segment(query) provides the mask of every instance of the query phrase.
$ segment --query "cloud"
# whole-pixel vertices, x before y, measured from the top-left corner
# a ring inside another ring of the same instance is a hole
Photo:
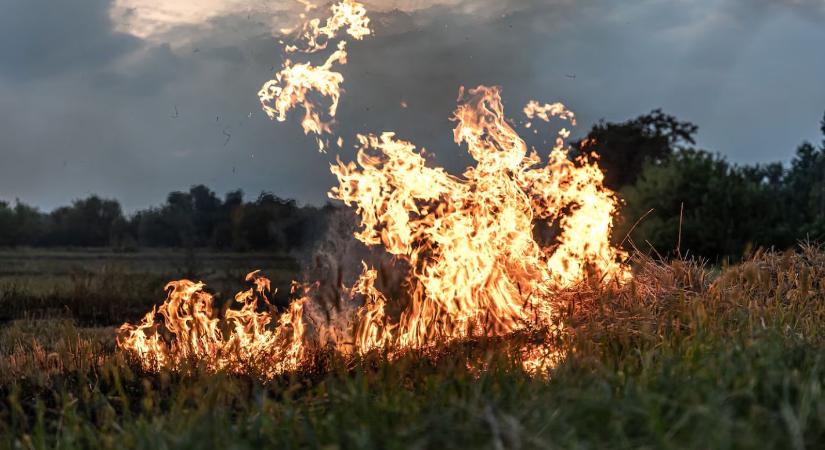
[[[200,0],[196,2],[189,0],[114,0],[108,13],[117,31],[155,42],[167,42],[179,45],[188,44],[198,39],[199,33],[218,29],[216,21],[229,17],[243,18],[246,30],[267,31],[274,35],[279,35],[282,28],[293,28],[303,22],[306,17],[323,17],[329,3],[292,0],[265,2],[252,2],[248,0]],[[363,0],[371,14],[392,12],[416,13],[436,10],[459,14],[479,20],[486,20],[504,12],[529,7],[533,3],[525,0],[508,1],[490,0]],[[316,5],[310,12],[306,10],[306,4]]]
[[[101,0],[51,1],[47,0],[10,0],[0,3],[0,62],[0,76],[19,80],[58,75],[62,72],[105,64],[134,49],[140,45],[138,40],[130,36],[118,33],[112,30],[106,13],[109,1]]]
[[[790,11],[808,20],[819,21],[825,20],[825,3],[821,0],[749,0],[742,3],[742,11],[749,7],[753,10],[770,13],[779,10],[783,10]]]
[[[494,84],[503,86],[506,111],[515,118],[526,100],[562,101],[578,114],[581,134],[597,119],[624,120],[658,107],[701,126],[700,144],[744,162],[787,158],[801,139],[819,140],[818,121],[825,106],[825,63],[817,60],[825,30],[800,13],[800,6],[765,7],[734,2],[648,0],[631,4],[592,0],[444,0],[440,1],[375,0],[371,14],[377,36],[351,44],[337,128],[348,142],[340,158],[351,160],[355,133],[391,130],[436,154],[436,161],[457,174],[471,161],[452,141],[450,117],[460,85]],[[320,155],[295,118],[283,123],[270,122],[260,111],[256,93],[280,66],[282,55],[273,30],[302,10],[299,3],[229,0],[111,0],[83,0],[48,3],[44,0],[11,0],[0,5],[0,170],[0,199],[19,198],[49,208],[93,192],[119,198],[129,210],[160,202],[168,191],[203,182],[220,192],[240,187],[253,194],[263,190],[319,204],[334,181],[328,169],[336,154]]]
[[[253,2],[246,0],[114,0],[108,12],[115,30],[154,42],[188,43],[198,39],[202,33],[217,29],[213,26],[221,19],[230,16],[245,17],[247,30],[251,27],[258,30],[263,29],[274,31],[290,24],[298,23],[303,7],[297,1]]]

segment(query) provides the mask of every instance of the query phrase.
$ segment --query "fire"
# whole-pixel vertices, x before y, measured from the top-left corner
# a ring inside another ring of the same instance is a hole
[[[216,318],[212,296],[204,291],[204,284],[183,280],[169,283],[166,287],[168,294],[167,300],[158,308],[147,313],[140,325],[123,324],[119,331],[118,345],[133,352],[147,370],[158,370],[165,367],[178,368],[191,364],[202,364],[211,371],[226,370],[244,372],[253,369],[268,377],[296,368],[303,356],[302,342],[304,330],[302,311],[306,299],[298,299],[276,320],[271,312],[255,312],[259,301],[272,309],[268,299],[271,282],[256,271],[247,275],[246,280],[255,284],[255,287],[237,294],[234,301],[242,307],[227,310],[222,320]],[[164,319],[162,331],[156,321],[158,313]],[[264,365],[254,363],[266,360]]]
[[[425,346],[429,342],[481,334],[486,336],[506,334],[526,327],[529,323],[548,324],[551,312],[548,301],[554,291],[590,277],[620,279],[627,275],[619,261],[623,255],[609,244],[609,238],[616,201],[614,195],[602,186],[603,175],[595,163],[582,159],[571,161],[562,139],[568,135],[563,129],[546,165],[505,121],[499,89],[480,87],[466,92],[462,89],[454,119],[457,123],[454,133],[456,144],[464,144],[477,163],[457,178],[440,168],[430,168],[415,147],[387,132],[380,136],[359,136],[361,146],[356,163],[339,163],[331,169],[340,182],[329,195],[357,208],[362,229],[354,236],[367,245],[381,245],[391,254],[406,262],[411,268],[407,278],[411,301],[393,332],[392,344],[401,348]],[[543,247],[533,237],[533,227],[537,219],[559,224],[558,245]],[[547,120],[552,116],[572,118],[572,114],[561,106],[542,110]],[[379,309],[385,302],[376,302],[372,309]]]
[[[123,324],[118,345],[136,355],[147,370],[180,369],[193,360],[209,369],[258,374],[268,378],[300,366],[312,347],[331,347],[345,355],[360,354],[379,348],[391,356],[406,349],[420,348],[474,336],[500,336],[534,327],[552,326],[554,293],[586,280],[624,282],[630,274],[622,262],[626,255],[609,243],[617,197],[603,185],[603,175],[596,162],[582,157],[571,159],[564,142],[570,132],[562,128],[547,158],[528,146],[506,119],[499,88],[482,86],[460,91],[454,118],[454,142],[465,147],[476,163],[459,177],[429,164],[415,146],[390,133],[358,136],[359,150],[355,162],[338,162],[330,168],[339,181],[328,195],[356,209],[361,225],[354,237],[368,246],[380,245],[406,269],[403,299],[390,299],[376,287],[378,271],[365,265],[357,283],[341,292],[341,303],[354,306],[331,314],[313,299],[313,286],[295,285],[298,297],[280,317],[271,310],[258,312],[257,303],[268,306],[269,282],[255,271],[246,278],[256,286],[235,296],[239,308],[229,310],[219,319],[202,284],[184,280],[168,284],[168,300],[137,325]],[[343,78],[332,70],[333,62],[345,63],[345,40],[321,66],[286,62],[283,70],[260,91],[264,110],[280,121],[296,105],[304,108],[303,130],[317,134],[321,151],[325,148],[321,135],[333,133],[328,122],[323,122],[307,95],[314,91],[333,100],[328,112],[334,118]],[[332,7],[332,16],[323,27],[317,20],[305,25],[302,39],[307,42],[307,52],[320,51],[341,29],[357,40],[371,33],[363,6],[349,0]],[[575,115],[560,103],[544,104],[532,101],[522,110],[528,121],[560,119],[575,125]],[[553,352],[525,351],[525,368],[546,371]],[[533,234],[537,223],[548,224],[558,231],[552,243],[540,243]]]
[[[324,152],[329,143],[325,136],[332,134],[332,124],[336,115],[341,92],[341,85],[344,79],[342,74],[334,70],[335,66],[347,64],[346,40],[340,40],[334,52],[320,66],[309,63],[295,63],[289,59],[284,62],[282,70],[277,73],[275,78],[265,83],[258,94],[263,109],[270,118],[285,121],[289,111],[298,106],[304,107],[302,126],[305,134],[315,134],[319,151]],[[360,40],[371,33],[365,7],[353,0],[346,0],[332,6],[332,15],[322,27],[320,19],[313,19],[304,26],[299,39],[305,42],[306,47],[302,49],[295,45],[286,46],[287,53],[294,53],[301,50],[305,53],[315,53],[326,49],[329,41],[335,38],[339,31],[344,30],[352,39]],[[329,98],[331,102],[324,117],[308,96],[312,92]],[[312,9],[309,3],[305,3],[308,11]]]

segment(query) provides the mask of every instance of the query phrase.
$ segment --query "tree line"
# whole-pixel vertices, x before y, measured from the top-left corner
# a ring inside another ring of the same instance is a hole
[[[0,201],[0,247],[19,246],[46,247],[109,247],[125,250],[147,247],[208,248],[239,251],[254,250],[290,251],[311,243],[323,228],[327,217],[334,208],[331,204],[320,208],[312,206],[298,206],[294,200],[282,199],[270,193],[261,193],[255,200],[245,201],[243,191],[228,192],[222,199],[206,186],[197,185],[184,192],[177,191],[169,194],[162,205],[139,211],[129,217],[125,215],[118,201],[93,195],[46,213],[18,201],[14,205]]]
[[[598,159],[605,173],[605,184],[617,192],[623,203],[614,234],[615,243],[653,253],[693,255],[719,261],[723,258],[738,258],[754,248],[790,248],[802,240],[825,241],[825,139],[818,145],[802,142],[788,166],[781,163],[734,165],[720,155],[694,147],[698,127],[657,110],[620,124],[602,121],[594,125],[585,138],[573,144],[574,153]],[[288,251],[311,244],[320,235],[336,206],[301,206],[267,192],[248,202],[241,191],[232,191],[221,198],[204,185],[197,185],[184,192],[171,192],[163,204],[125,216],[118,201],[92,196],[46,213],[20,202],[0,202],[0,247],[16,246],[137,248],[142,247],[206,247],[222,250],[267,250]],[[825,117],[820,124],[825,137]]]
[[[699,128],[695,124],[681,121],[657,109],[650,113],[622,123],[601,122],[595,125],[586,138],[576,144],[577,151],[597,158],[605,173],[605,184],[619,193],[624,204],[613,236],[616,241],[643,251],[665,255],[693,255],[719,262],[725,259],[735,259],[757,248],[787,249],[802,241],[819,242],[825,240],[825,139],[818,145],[808,142],[800,144],[788,166],[780,162],[746,165],[732,164],[719,154],[696,148],[694,137]],[[825,138],[825,117],[822,118],[821,130]]]

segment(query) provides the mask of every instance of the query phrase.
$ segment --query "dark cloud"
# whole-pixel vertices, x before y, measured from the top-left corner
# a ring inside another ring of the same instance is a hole
[[[47,76],[58,76],[69,70],[82,70],[109,62],[139,45],[138,40],[126,35],[113,32],[107,15],[109,0],[84,0],[62,1],[40,0],[5,0],[0,6],[0,75],[15,79],[37,78]]]
[[[825,3],[821,0],[748,0],[740,2],[733,2],[732,4],[739,7],[739,11],[745,16],[749,15],[752,11],[763,14],[790,12],[797,14],[804,19],[821,22],[825,19]]]
[[[658,107],[701,126],[700,144],[742,162],[787,159],[802,139],[818,139],[818,121],[825,106],[825,62],[819,56],[825,31],[812,20],[817,4],[789,0],[779,7],[760,0],[738,2],[684,1],[608,2],[604,1],[470,0],[373,13],[377,36],[351,44],[338,127],[347,142],[341,159],[351,159],[354,134],[390,130],[436,153],[437,161],[457,173],[470,160],[452,141],[450,117],[460,85],[494,84],[503,86],[507,111],[515,118],[526,100],[562,101],[579,114],[581,134],[595,119],[624,120]],[[168,191],[204,182],[220,192],[240,187],[253,194],[265,190],[319,204],[334,181],[328,169],[336,154],[319,155],[294,118],[285,123],[270,122],[260,111],[255,93],[280,65],[280,47],[268,27],[271,18],[241,12],[165,30],[161,38],[141,40],[113,31],[106,0],[47,2],[43,0],[11,0],[0,5],[0,189],[0,199],[18,198],[50,208],[91,192],[118,197],[129,210],[159,202]]]
[[[106,92],[118,96],[130,96],[141,97],[162,92],[167,85],[179,82],[182,75],[192,70],[191,62],[175,54],[167,43],[143,49],[134,61],[123,61],[118,64],[101,68],[96,72],[88,71],[90,85],[91,89],[99,89],[101,93]]]

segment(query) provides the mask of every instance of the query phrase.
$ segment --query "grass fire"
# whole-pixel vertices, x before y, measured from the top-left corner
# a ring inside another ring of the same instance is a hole
[[[825,202],[825,145],[802,144],[789,164],[736,164],[696,147],[697,126],[656,110],[625,122],[595,121],[591,109],[581,116],[544,95],[590,94],[599,87],[582,58],[578,73],[563,65],[552,84],[536,43],[550,22],[564,31],[554,37],[579,39],[571,24],[587,24],[575,5],[498,5],[472,0],[407,2],[339,0],[322,5],[302,0],[282,5],[189,5],[188,1],[113,0],[105,15],[111,31],[139,50],[111,61],[95,85],[138,90],[153,78],[133,80],[126,73],[167,58],[211,87],[242,85],[256,112],[226,99],[226,112],[211,113],[214,104],[178,90],[169,119],[185,149],[172,151],[161,170],[177,181],[207,176],[210,157],[232,162],[231,174],[259,187],[262,152],[245,133],[278,133],[277,165],[305,172],[287,184],[325,191],[325,206],[283,199],[265,190],[253,201],[238,189],[221,198],[204,185],[170,193],[163,205],[124,214],[118,201],[92,196],[46,213],[21,201],[0,203],[0,448],[766,448],[817,448],[825,442],[823,350],[825,346]],[[202,134],[184,135],[194,122],[221,138],[210,151],[189,151]],[[447,102],[429,92],[450,81],[452,111],[433,119]],[[519,85],[508,78],[530,67],[540,73]],[[243,82],[242,61],[258,78],[254,90]],[[456,79],[423,54],[467,77]],[[692,36],[693,28],[677,28],[664,35]],[[586,135],[575,129],[583,121],[593,124]],[[415,88],[391,81],[413,77]],[[134,159],[135,170],[150,162]],[[825,11],[811,6],[810,17]]]
[[[380,245],[406,267],[403,297],[392,300],[375,287],[376,270],[364,264],[364,270],[353,287],[344,290],[338,304],[359,304],[333,312],[306,306],[314,301],[311,286],[296,286],[302,295],[277,320],[270,311],[256,312],[255,292],[267,303],[268,280],[249,274],[258,287],[235,296],[240,309],[227,309],[223,322],[213,314],[212,297],[203,291],[203,285],[184,280],[167,286],[171,295],[159,310],[166,333],[159,332],[153,309],[138,326],[123,325],[120,347],[135,352],[147,369],[176,368],[190,358],[202,359],[209,368],[244,372],[251,363],[260,366],[254,371],[271,377],[297,368],[306,356],[308,346],[332,347],[343,354],[362,353],[381,348],[391,354],[406,349],[419,349],[473,336],[501,336],[531,327],[548,328],[553,324],[553,300],[558,290],[593,279],[600,283],[625,282],[630,273],[621,260],[626,256],[609,243],[617,199],[602,183],[603,176],[595,161],[582,157],[570,160],[564,140],[570,132],[562,128],[546,164],[507,123],[499,90],[482,86],[459,93],[460,104],[454,115],[456,144],[464,144],[477,163],[459,177],[429,166],[413,145],[386,131],[380,136],[359,136],[358,164],[339,162],[331,168],[339,182],[329,196],[356,208],[361,224],[354,237],[366,245]],[[346,40],[340,40],[336,51],[321,67],[287,61],[283,70],[261,90],[260,96],[266,112],[282,121],[293,106],[304,107],[303,131],[324,135],[332,132],[307,97],[313,90],[333,99],[327,115],[334,118],[340,97],[341,74],[331,70],[332,62],[346,62]],[[345,1],[332,7],[333,16],[322,27],[316,19],[303,27],[308,52],[320,51],[340,28],[357,39],[370,34],[369,21],[361,4]],[[527,120],[558,117],[574,122],[574,115],[559,103],[542,105],[533,100],[523,109]],[[533,230],[536,220],[558,225],[560,230],[553,245],[541,246],[534,239]],[[390,314],[391,302],[401,303],[397,317]],[[321,151],[326,146],[319,136]]]

